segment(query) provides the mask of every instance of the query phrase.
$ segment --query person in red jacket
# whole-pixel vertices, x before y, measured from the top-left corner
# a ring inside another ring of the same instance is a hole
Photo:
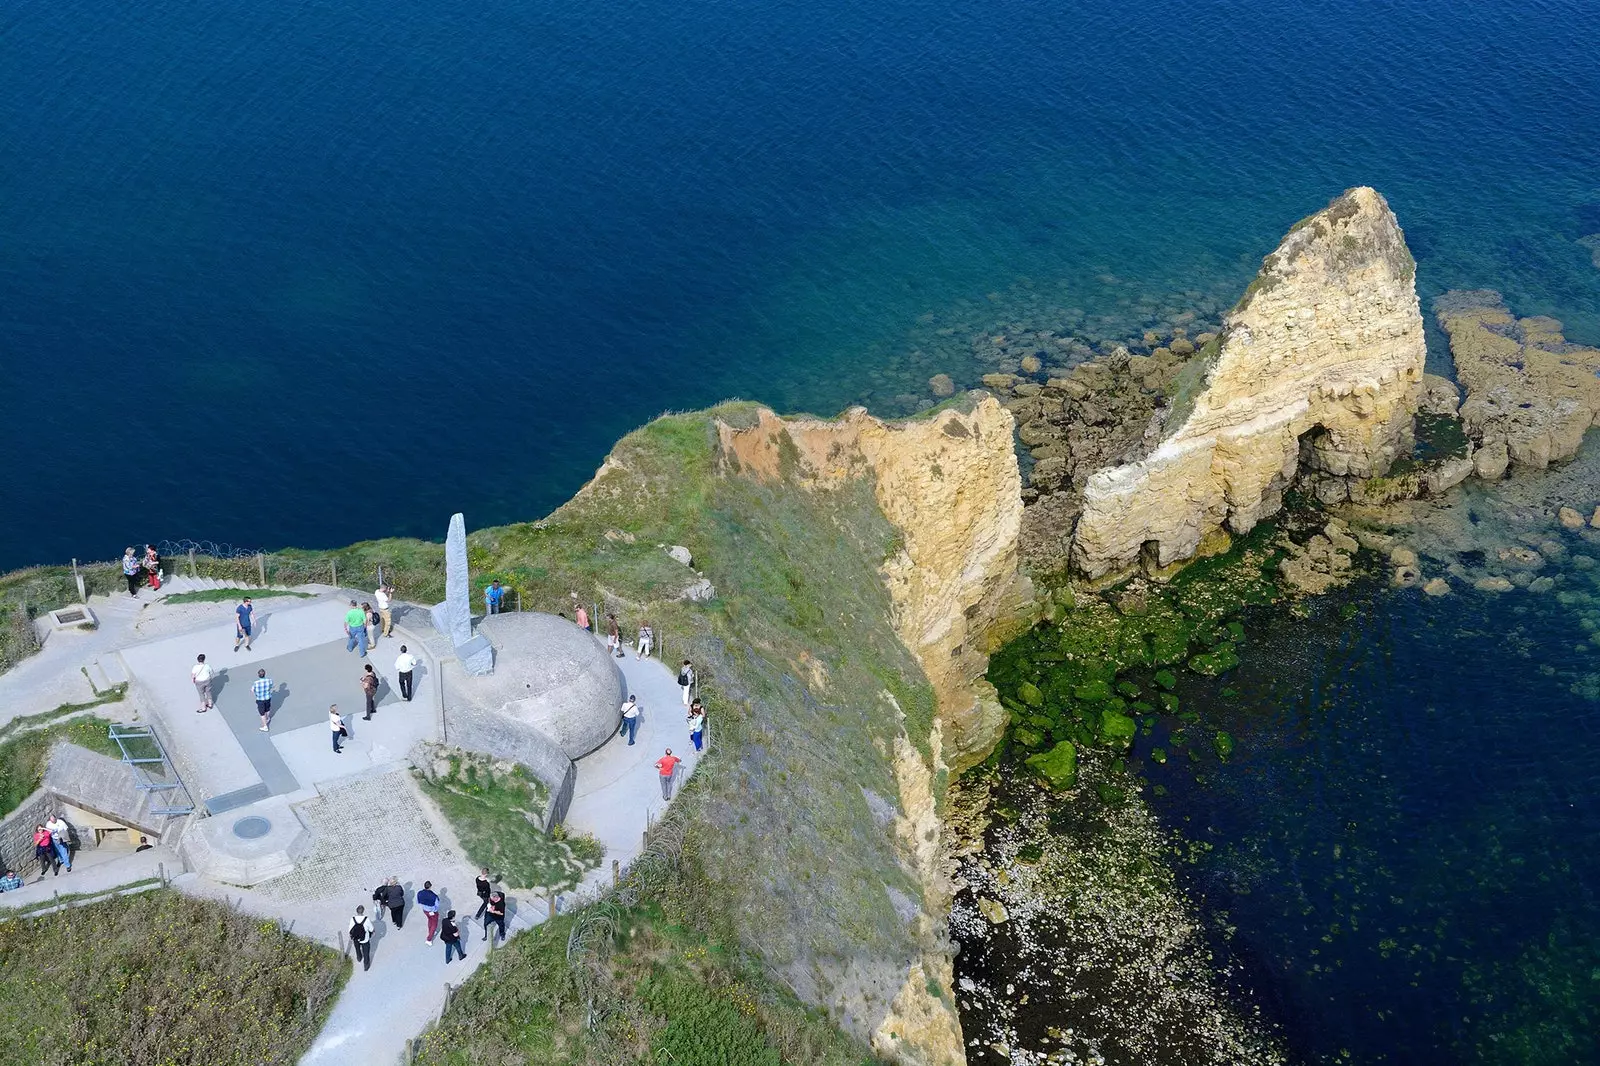
[[[658,770],[662,796],[664,800],[670,801],[675,773],[681,759],[673,755],[672,751],[669,747],[662,758],[657,760],[655,765]]]

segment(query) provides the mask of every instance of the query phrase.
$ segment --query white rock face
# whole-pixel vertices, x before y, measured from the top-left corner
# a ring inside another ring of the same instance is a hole
[[[1377,191],[1363,187],[1348,191],[1289,232],[1225,323],[1221,334],[1194,358],[1191,384],[1174,397],[1168,435],[1145,460],[1095,472],[1085,486],[1083,512],[1074,534],[1073,565],[1091,577],[1128,570],[1141,560],[1161,568],[1194,555],[1203,537],[1222,526],[1241,534],[1281,507],[1281,494],[1303,460],[1334,479],[1379,477],[1408,446],[1411,420],[1420,395],[1425,346],[1412,260],[1393,212]]]

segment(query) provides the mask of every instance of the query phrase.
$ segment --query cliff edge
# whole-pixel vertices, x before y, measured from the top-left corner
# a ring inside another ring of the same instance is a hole
[[[1353,188],[1293,228],[1271,255],[1216,337],[1199,352],[1177,383],[1159,443],[1141,460],[1097,471],[1087,479],[1071,554],[1074,566],[1092,578],[1122,572],[1144,559],[1148,567],[1164,568],[1194,555],[1207,535],[1224,528],[1240,534],[1280,508],[1282,492],[1302,463],[1319,472],[1318,492],[1325,502],[1337,503],[1341,483],[1382,475],[1406,449],[1422,379],[1425,347],[1413,262],[1396,219],[1382,196],[1368,187]]]

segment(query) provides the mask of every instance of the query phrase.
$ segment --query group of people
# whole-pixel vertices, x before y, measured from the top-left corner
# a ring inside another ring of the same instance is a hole
[[[377,905],[369,915],[364,904],[356,906],[348,932],[357,960],[364,970],[371,969],[372,943],[377,927],[375,916],[387,910],[390,922],[397,931],[403,928],[406,906],[406,891],[397,878],[392,876],[374,890],[371,898]],[[465,959],[463,927],[468,920],[457,918],[457,911],[449,908],[441,918],[442,899],[430,881],[424,881],[423,887],[415,893],[415,905],[422,910],[427,920],[425,943],[432,944],[437,937],[445,946],[445,961],[448,965],[456,956]],[[473,917],[481,921],[484,941],[489,939],[491,927],[495,930],[497,943],[506,940],[507,896],[495,884],[488,867],[483,867],[474,883],[480,906]]]
[[[380,637],[391,637],[393,624],[393,595],[395,590],[392,586],[382,585],[374,592],[374,601],[358,603],[352,599],[344,618],[344,631],[347,637],[347,651],[359,651],[361,657],[366,657],[369,649],[376,646]]]
[[[36,825],[32,838],[35,850],[35,857],[40,865],[38,879],[42,880],[46,871],[51,871],[53,876],[59,876],[63,866],[70,874],[72,867],[72,857],[74,852],[73,829],[62,812],[57,812],[44,823]],[[14,873],[7,871],[8,876],[15,877]]]
[[[160,589],[164,574],[156,548],[147,543],[141,556],[133,546],[126,547],[122,562],[122,570],[130,596],[137,596],[141,587],[147,585],[154,590]]]

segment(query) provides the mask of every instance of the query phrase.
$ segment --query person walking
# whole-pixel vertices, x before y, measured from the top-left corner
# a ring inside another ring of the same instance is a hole
[[[60,811],[45,822],[45,828],[51,835],[52,846],[61,864],[70,873],[72,868],[71,855],[71,844],[72,828]]]
[[[489,868],[484,866],[475,881],[476,894],[480,900],[480,905],[474,916],[475,918],[482,919],[487,911],[488,903],[493,890]]]
[[[506,938],[505,924],[506,916],[506,900],[504,895],[501,891],[497,890],[492,893],[487,902],[483,930],[483,939],[488,941],[490,924],[495,926],[497,930],[496,942],[503,942]]]
[[[405,905],[405,892],[397,877],[391,876],[374,891],[372,898],[381,906],[387,908],[392,923],[396,930],[402,929]]]
[[[191,678],[196,688],[199,701],[197,713],[206,712],[214,706],[212,690],[213,670],[206,662],[205,654],[199,654],[195,665],[191,670]]]
[[[619,658],[625,658],[625,653],[621,644],[620,627],[614,614],[608,613],[606,616],[608,624],[607,646],[609,651]]]
[[[56,851],[51,833],[43,824],[37,824],[32,837],[35,849],[35,858],[40,864],[38,880],[42,880],[47,869],[52,870],[53,876],[59,876],[60,868],[59,857]]]
[[[635,695],[630,695],[621,707],[621,719],[619,735],[627,735],[629,747],[634,745],[639,723],[641,710]]]
[[[371,939],[375,928],[372,919],[365,912],[364,906],[358,905],[351,919],[349,935],[357,960],[361,962],[363,970],[369,970],[371,961]]]
[[[348,730],[335,704],[330,706],[329,715],[329,723],[332,736],[332,745],[334,753],[338,754],[342,753],[341,737],[348,737]]]
[[[425,881],[422,889],[417,892],[415,898],[416,904],[424,913],[427,925],[426,943],[432,943],[437,933],[439,924],[439,896],[432,889],[431,881]]]
[[[460,958],[464,961],[465,953],[459,928],[456,918],[456,911],[452,909],[448,911],[441,925],[440,937],[445,946],[445,961],[447,965],[452,961],[452,953],[459,953]]]
[[[269,731],[269,722],[271,715],[271,705],[274,682],[268,677],[264,668],[259,668],[252,688],[257,710],[261,720],[259,731],[265,732]]]
[[[694,669],[690,660],[684,659],[678,673],[677,680],[683,705],[687,708],[691,702],[692,691],[696,678]]]
[[[676,769],[681,759],[673,755],[672,751],[669,747],[662,758],[657,760],[655,765],[658,771],[662,796],[663,800],[671,801],[672,787]]]
[[[362,607],[365,617],[365,624],[368,648],[376,647],[381,627],[381,621],[375,609],[367,602],[363,602]]]
[[[145,572],[146,580],[152,590],[159,591],[162,581],[162,576],[159,556],[156,549],[153,545],[147,544],[142,562],[142,567]]]
[[[371,720],[376,710],[376,699],[379,686],[379,679],[370,663],[367,663],[358,681],[365,695],[366,712],[363,716],[363,720]]]
[[[132,546],[127,546],[122,561],[122,569],[127,585],[130,596],[137,597],[139,588],[143,577],[142,566]]]
[[[701,700],[697,698],[691,703],[687,717],[690,738],[697,753],[703,750],[703,735],[705,723],[705,711]]]
[[[392,586],[385,584],[377,588],[374,593],[374,601],[377,613],[380,619],[382,636],[389,637],[392,633],[392,598],[394,590]]]
[[[637,651],[636,659],[641,660],[650,655],[653,642],[653,630],[647,622],[642,624],[639,630],[636,647]]]
[[[367,657],[367,614],[353,598],[349,603],[349,609],[346,613],[344,621],[344,630],[347,635],[347,652],[355,650],[359,647],[360,657]]]
[[[575,608],[575,622],[579,627],[587,632],[591,632],[592,628],[587,610],[580,602]]]
[[[236,632],[233,650],[237,652],[242,642],[246,650],[250,650],[253,637],[253,607],[251,598],[246,595],[235,609],[236,619]]]
[[[499,580],[494,580],[484,591],[486,614],[491,615],[496,615],[501,612],[504,595],[504,590]]]
[[[418,659],[413,655],[409,653],[407,646],[401,645],[400,653],[395,662],[395,669],[402,699],[407,702],[412,701],[414,688],[414,672],[418,664]]]

